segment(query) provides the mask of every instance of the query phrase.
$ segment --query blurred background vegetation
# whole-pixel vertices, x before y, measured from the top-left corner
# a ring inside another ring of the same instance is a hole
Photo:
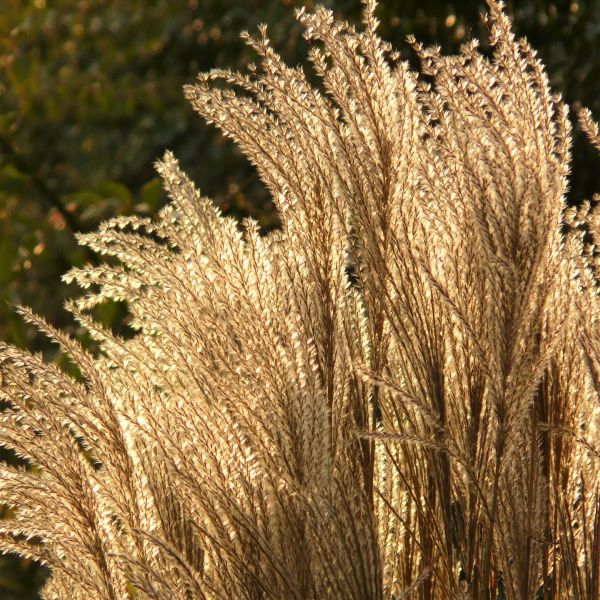
[[[84,333],[76,327],[62,307],[65,299],[77,292],[60,283],[60,276],[72,266],[96,259],[77,246],[74,233],[92,230],[102,221],[117,214],[153,215],[166,201],[152,164],[167,149],[172,149],[206,196],[211,196],[225,211],[240,216],[254,215],[266,229],[276,225],[276,215],[256,174],[233,145],[196,117],[182,96],[181,86],[194,80],[196,73],[215,67],[242,68],[254,58],[238,38],[240,30],[255,30],[258,23],[267,22],[273,44],[289,63],[304,64],[306,46],[293,16],[294,7],[314,4],[311,0],[7,0],[2,0],[0,14],[0,339],[42,353],[50,360],[61,361],[60,354],[15,315],[13,305],[25,304],[87,343]],[[518,35],[528,37],[545,63],[553,86],[574,106],[585,105],[600,117],[600,0],[563,1],[521,0],[508,4]],[[475,34],[485,43],[486,35],[479,21],[483,1],[380,0],[381,34],[415,61],[404,41],[409,32],[425,43],[439,43],[445,51],[456,51],[462,41]],[[7,600],[34,599],[46,572],[28,561],[9,556],[0,559],[0,599]],[[576,131],[570,202],[576,204],[596,191],[600,162]],[[123,329],[125,309],[117,304],[105,304],[95,314],[105,325]],[[354,22],[360,17],[360,0],[326,0],[322,3]],[[15,460],[5,453],[2,460]]]

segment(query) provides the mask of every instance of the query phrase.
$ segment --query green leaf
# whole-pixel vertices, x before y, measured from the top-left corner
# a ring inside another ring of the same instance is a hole
[[[127,211],[131,210],[132,204],[132,195],[129,189],[124,185],[116,181],[104,180],[97,184],[96,190],[104,199],[117,200],[121,206],[123,211]]]
[[[151,213],[155,213],[161,205],[165,196],[162,184],[159,178],[156,177],[143,185],[140,191],[140,197],[141,201],[147,208],[147,212]]]

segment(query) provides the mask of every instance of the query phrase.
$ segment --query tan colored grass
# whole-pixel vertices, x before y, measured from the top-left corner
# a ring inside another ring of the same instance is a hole
[[[415,45],[433,85],[429,86],[377,36],[376,1],[368,0],[361,32],[321,9],[297,14],[313,44],[310,58],[324,85],[321,92],[310,85],[301,69],[288,68],[270,46],[264,29],[248,42],[260,56],[260,66],[250,74],[213,71],[185,90],[195,110],[233,139],[255,165],[279,210],[281,229],[263,236],[251,220],[240,226],[198,193],[169,152],[157,166],[172,200],[155,222],[132,217],[114,219],[79,242],[119,262],[73,270],[67,277],[89,291],[69,307],[101,345],[96,357],[31,313],[24,315],[59,343],[82,371],[81,383],[40,358],[3,346],[0,370],[2,396],[10,405],[1,415],[0,440],[37,469],[0,471],[0,501],[14,507],[14,517],[0,525],[0,547],[51,565],[53,576],[43,592],[46,599],[388,600],[411,597],[423,600],[562,599],[594,600],[600,593],[600,537],[599,430],[600,348],[597,241],[600,231],[595,202],[567,210],[564,199],[569,167],[570,127],[565,104],[550,92],[544,69],[527,42],[515,39],[500,3],[490,0],[488,20],[495,54],[490,61],[470,42],[457,57]],[[92,321],[87,310],[109,298],[127,301],[137,335],[122,340]],[[581,113],[581,123],[597,145],[599,132],[589,113]]]

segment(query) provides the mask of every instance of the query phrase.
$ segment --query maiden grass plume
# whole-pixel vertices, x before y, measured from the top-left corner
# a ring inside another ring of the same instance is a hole
[[[516,39],[500,2],[489,0],[487,17],[493,54],[487,59],[472,40],[454,57],[410,40],[422,60],[419,74],[377,35],[376,0],[365,0],[361,30],[337,20],[324,8],[296,13],[312,46],[309,57],[320,84],[315,88],[301,69],[285,66],[261,28],[257,37],[243,35],[261,60],[247,74],[212,70],[184,90],[195,111],[234,140],[257,169],[278,210],[281,227],[265,235],[251,219],[238,224],[201,195],[168,152],[157,166],[171,200],[155,220],[119,216],[78,240],[110,261],[73,270],[65,277],[87,291],[68,307],[99,345],[95,354],[24,308],[23,315],[58,343],[80,369],[79,379],[35,355],[5,345],[0,348],[0,443],[24,459],[29,467],[0,469],[0,502],[13,509],[0,524],[0,548],[47,564],[53,573],[42,594],[46,600],[300,600],[597,599],[600,595],[600,311],[598,296],[600,222],[595,200],[570,209],[566,204],[571,136],[566,104],[550,91],[544,68],[526,41]],[[109,299],[127,302],[135,334],[123,339],[91,319],[89,310]],[[600,150],[598,126],[584,110],[580,124]]]

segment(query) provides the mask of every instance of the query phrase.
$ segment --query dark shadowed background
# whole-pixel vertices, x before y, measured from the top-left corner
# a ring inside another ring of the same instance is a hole
[[[76,245],[75,232],[94,230],[101,221],[118,214],[153,215],[167,200],[153,171],[153,162],[167,149],[172,149],[202,191],[232,215],[256,217],[265,229],[278,224],[264,188],[250,165],[230,143],[196,117],[182,96],[182,86],[193,81],[196,74],[214,67],[242,68],[254,58],[238,38],[241,30],[253,32],[261,21],[268,24],[272,43],[291,64],[304,63],[306,46],[293,16],[294,8],[315,3],[291,0],[1,0],[0,5],[0,340],[45,353],[48,360],[62,361],[59,352],[14,314],[14,304],[25,304],[85,342],[90,343],[63,309],[63,301],[77,292],[60,283],[60,276],[71,266],[95,259]],[[574,2],[566,1],[521,0],[508,4],[518,36],[526,36],[541,55],[553,86],[574,106],[587,105],[600,118],[600,0]],[[381,33],[414,62],[414,56],[404,41],[409,32],[425,43],[439,43],[446,52],[454,51],[473,34],[485,42],[486,36],[478,16],[485,4],[472,0],[450,3],[433,0],[382,0],[378,12]],[[8,556],[0,559],[0,600],[34,599],[46,571],[26,560]],[[597,190],[600,162],[576,130],[569,202],[578,203]],[[126,324],[125,308],[109,302],[96,310],[96,318],[117,330]],[[354,22],[360,17],[360,0],[328,0],[322,3]],[[10,512],[0,506],[1,515],[10,519]],[[2,460],[16,460],[4,451]]]

